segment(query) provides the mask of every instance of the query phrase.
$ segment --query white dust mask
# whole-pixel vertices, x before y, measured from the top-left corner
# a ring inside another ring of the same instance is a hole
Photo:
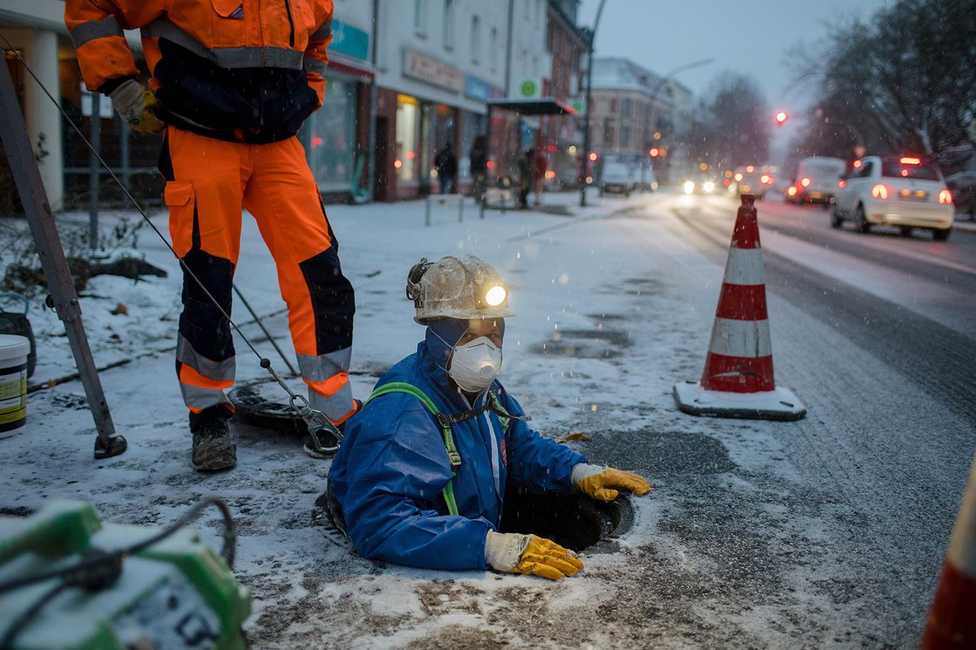
[[[470,393],[478,393],[488,388],[501,370],[502,360],[502,350],[487,337],[481,336],[470,341],[463,345],[455,346],[448,373],[461,389]]]

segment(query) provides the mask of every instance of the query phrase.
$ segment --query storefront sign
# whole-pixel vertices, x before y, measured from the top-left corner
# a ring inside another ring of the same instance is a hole
[[[464,88],[465,82],[463,73],[457,68],[407,47],[404,51],[404,76],[418,80],[459,94]]]
[[[369,55],[369,34],[365,31],[338,20],[332,20],[333,39],[329,47],[329,53],[333,52],[358,59],[367,60]]]
[[[469,75],[465,76],[464,94],[469,98],[479,101],[486,101],[489,99],[503,97],[505,93],[502,89],[495,86],[479,78]]]
[[[543,84],[541,79],[533,78],[521,80],[517,88],[517,96],[522,99],[537,99],[542,97]]]

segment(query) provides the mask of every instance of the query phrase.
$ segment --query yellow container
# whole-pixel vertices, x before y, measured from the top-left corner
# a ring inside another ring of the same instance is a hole
[[[31,345],[27,338],[14,335],[0,335],[0,437],[6,437],[22,427],[26,423],[27,409],[27,359]]]

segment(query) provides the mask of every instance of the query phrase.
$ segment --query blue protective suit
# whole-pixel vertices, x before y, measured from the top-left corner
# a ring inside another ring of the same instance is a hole
[[[490,410],[453,426],[454,441],[463,461],[453,485],[460,516],[449,516],[441,491],[453,476],[438,422],[415,396],[396,393],[377,398],[346,423],[344,439],[329,472],[329,488],[340,506],[348,535],[356,551],[365,557],[414,567],[449,570],[485,569],[485,534],[499,526],[507,482],[536,491],[567,493],[572,491],[571,470],[576,463],[586,462],[584,456],[532,430],[523,420],[512,419],[506,435],[496,415]],[[444,414],[457,414],[470,408],[465,398],[455,387],[444,369],[450,349],[428,333],[426,340],[418,345],[417,352],[405,358],[382,377],[376,386],[395,381],[411,383],[426,393]],[[504,409],[514,416],[524,415],[522,408],[497,381],[492,385]]]

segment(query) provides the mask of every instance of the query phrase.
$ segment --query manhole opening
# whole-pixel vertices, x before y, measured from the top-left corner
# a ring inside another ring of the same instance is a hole
[[[506,496],[500,528],[501,532],[515,532],[525,534],[532,534],[550,539],[567,548],[578,551],[590,548],[618,537],[629,530],[634,520],[633,508],[628,498],[622,497],[610,503],[595,501],[584,495],[568,495],[535,494],[520,490],[509,490]]]

